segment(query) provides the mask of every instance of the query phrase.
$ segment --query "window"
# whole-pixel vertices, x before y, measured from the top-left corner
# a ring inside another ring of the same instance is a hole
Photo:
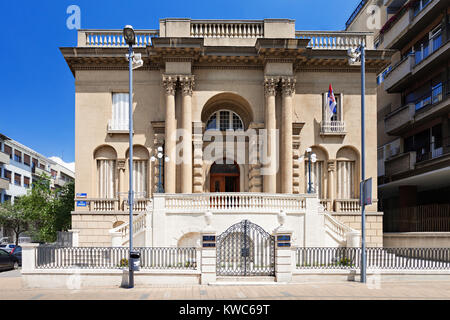
[[[129,93],[112,93],[112,118],[109,124],[108,128],[111,130],[129,130]]]
[[[116,164],[115,160],[97,160],[97,171],[99,184],[98,185],[98,194],[100,198],[114,198],[115,194],[115,170]]]
[[[12,147],[9,146],[5,144],[4,147],[4,152],[9,155],[10,159],[12,159]]]
[[[30,166],[30,156],[26,154],[24,154],[24,164],[28,166]]]
[[[338,199],[353,199],[357,198],[357,193],[355,192],[356,188],[356,180],[355,161],[337,161],[337,187]]]
[[[244,127],[241,119],[235,112],[227,110],[221,110],[212,114],[207,122],[206,126],[206,130],[218,130],[222,131],[231,130],[243,130]]]
[[[4,178],[10,182],[11,183],[12,172],[8,170],[4,169]]]
[[[433,0],[418,0],[414,5],[414,16],[416,16]]]
[[[136,197],[146,197],[147,193],[147,162],[149,161],[143,160],[134,160],[133,163],[133,188],[136,193],[137,193]]]
[[[21,175],[16,173],[14,175],[14,184],[18,186],[21,186]]]
[[[387,74],[391,71],[392,67],[390,66],[388,66],[384,71],[377,76],[377,85],[378,85],[385,81],[383,80],[385,79]]]
[[[40,169],[45,170],[45,164],[40,163],[39,166]]]
[[[343,94],[341,93],[334,93],[335,98],[336,102],[336,111],[334,114],[330,108],[328,102],[328,93],[327,91],[324,95],[323,111],[324,119],[325,122],[330,122],[343,121]]]
[[[54,180],[57,176],[57,171],[56,171],[52,169],[51,170],[51,175]]]
[[[25,188],[29,188],[30,186],[30,179],[29,177],[25,177],[24,175],[24,183],[23,183]]]
[[[313,193],[317,193],[320,199],[325,199],[324,184],[324,170],[323,172],[324,165],[324,161],[318,161],[311,164],[311,189]],[[308,191],[309,189],[309,162],[307,159],[305,162],[305,190]]]
[[[22,160],[22,153],[20,151],[16,150],[15,149],[14,155],[14,159],[16,162],[20,162],[21,164]]]
[[[442,44],[442,34],[440,26],[436,28],[430,33],[430,38],[433,52],[440,48]]]

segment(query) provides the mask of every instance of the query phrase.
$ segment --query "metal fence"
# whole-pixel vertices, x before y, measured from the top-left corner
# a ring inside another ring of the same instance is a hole
[[[433,204],[431,205],[426,205],[411,207],[391,209],[386,209],[384,213],[383,222],[383,228],[384,232],[450,232],[450,204]]]
[[[450,270],[450,248],[366,248],[367,268],[372,269],[398,269],[402,270],[406,269],[415,270],[439,270],[446,269]],[[295,261],[297,269],[351,269],[360,268],[361,264],[361,248],[297,248]]]
[[[75,268],[98,269],[116,269],[128,267],[129,248],[121,247],[68,247],[46,246],[40,246],[36,248],[36,268],[41,269],[60,269]],[[197,252],[196,248],[168,248],[147,247],[143,248],[135,248],[132,250],[140,252],[140,265],[141,269],[176,269],[193,270],[197,269]]]

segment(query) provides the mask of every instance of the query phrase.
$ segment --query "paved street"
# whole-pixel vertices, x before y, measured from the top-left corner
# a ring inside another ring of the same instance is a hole
[[[19,271],[0,272],[0,300],[14,299],[33,300],[108,300],[112,299],[123,300],[129,299],[136,300],[205,300],[216,299],[239,300],[253,299],[262,300],[276,300],[280,299],[297,300],[366,300],[379,299],[383,300],[400,299],[411,300],[415,299],[450,300],[450,281],[385,282],[370,286],[356,282],[315,283],[260,286],[256,285],[186,286],[167,286],[139,287],[130,290],[117,287],[75,290],[63,289],[23,289]]]

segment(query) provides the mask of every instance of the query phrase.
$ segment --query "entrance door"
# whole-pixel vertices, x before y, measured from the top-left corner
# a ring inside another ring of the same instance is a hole
[[[240,178],[239,168],[236,163],[232,164],[226,164],[224,159],[223,164],[219,164],[215,163],[211,166],[210,175],[210,192],[222,192],[220,193],[229,192],[239,192],[240,182],[239,176]]]

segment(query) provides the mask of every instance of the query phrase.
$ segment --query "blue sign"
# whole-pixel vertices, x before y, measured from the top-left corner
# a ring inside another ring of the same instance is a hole
[[[209,247],[214,247],[217,245],[214,243],[203,243],[203,247],[206,247],[204,248]]]
[[[87,193],[77,193],[76,196],[78,198],[86,198],[87,197]]]
[[[288,242],[286,243],[278,243],[277,246],[280,247],[289,247],[292,245]]]
[[[289,241],[291,240],[289,235],[279,235],[281,236],[277,236],[277,241]]]
[[[87,201],[77,201],[77,207],[86,207],[87,205]]]
[[[215,238],[215,236],[203,236],[203,241],[208,241],[206,242],[211,241],[216,241]]]

